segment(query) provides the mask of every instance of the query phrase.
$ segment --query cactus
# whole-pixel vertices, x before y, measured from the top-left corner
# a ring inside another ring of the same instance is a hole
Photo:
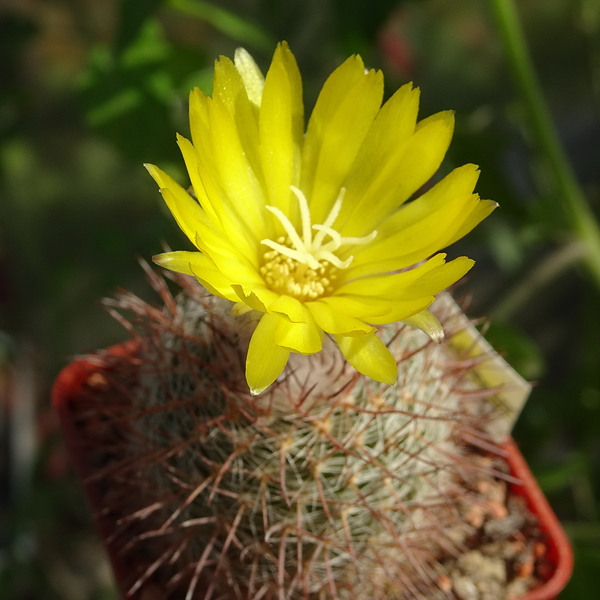
[[[244,379],[244,349],[253,329],[252,316],[229,317],[230,302],[208,294],[191,277],[173,276],[183,290],[174,298],[162,279],[148,269],[152,283],[162,296],[164,307],[158,310],[125,292],[109,303],[111,311],[132,331],[137,350],[131,357],[98,355],[102,367],[78,419],[97,468],[94,478],[102,490],[103,515],[117,524],[109,546],[131,565],[127,575],[130,597],[147,598],[144,592],[158,585],[160,598],[310,599],[315,598],[397,599],[447,597],[438,587],[445,557],[459,554],[469,530],[460,512],[465,503],[477,503],[476,492],[467,491],[479,468],[467,446],[485,438],[484,425],[491,415],[482,397],[492,392],[478,389],[468,375],[474,361],[461,360],[419,330],[398,324],[384,326],[379,333],[398,361],[398,381],[393,387],[374,382],[351,368],[333,343],[311,358],[293,355],[283,374],[264,394],[251,397]],[[433,309],[452,338],[450,308]],[[130,322],[121,315],[124,310],[134,313]]]

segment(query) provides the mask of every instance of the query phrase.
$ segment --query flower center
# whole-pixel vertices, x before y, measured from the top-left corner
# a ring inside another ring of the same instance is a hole
[[[263,256],[264,263],[260,270],[267,285],[274,291],[292,296],[302,301],[316,299],[331,292],[339,269],[345,269],[352,263],[353,255],[342,261],[335,253],[340,248],[345,245],[361,245],[369,243],[377,234],[377,230],[364,237],[343,237],[332,227],[340,212],[346,188],[341,189],[338,197],[325,221],[322,225],[311,225],[310,212],[307,200],[302,191],[294,186],[289,186],[299,202],[302,228],[302,237],[296,230],[286,215],[278,208],[271,206],[265,207],[278,218],[288,236],[275,240],[265,239],[260,242],[270,248]],[[313,229],[317,232],[313,238]]]
[[[264,255],[264,265],[259,269],[269,288],[279,293],[292,296],[302,301],[314,300],[333,291],[333,284],[337,276],[336,271],[339,270],[324,260],[318,262],[316,268],[312,268],[306,263],[301,262],[282,253],[277,250],[269,250]],[[280,237],[277,241],[278,245],[291,249],[291,243],[289,238]]]

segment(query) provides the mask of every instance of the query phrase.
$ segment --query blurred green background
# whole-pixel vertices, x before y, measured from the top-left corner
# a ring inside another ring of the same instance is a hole
[[[213,60],[243,44],[265,68],[277,41],[288,40],[304,74],[306,106],[311,107],[327,74],[351,53],[360,52],[368,66],[384,69],[388,93],[409,80],[422,88],[422,116],[448,107],[457,111],[457,131],[442,172],[469,161],[481,165],[480,195],[497,200],[502,207],[449,253],[475,257],[477,265],[455,295],[472,297],[471,316],[492,316],[489,337],[525,377],[538,383],[513,433],[572,540],[576,551],[575,575],[560,599],[588,599],[600,583],[600,286],[581,263],[582,247],[565,218],[553,177],[533,143],[531,124],[515,87],[489,4],[482,0],[212,0],[1,0],[0,13],[0,597],[18,600],[114,600],[110,573],[90,521],[90,516],[68,461],[48,398],[53,378],[71,357],[123,340],[126,335],[97,302],[121,286],[153,301],[137,260],[161,251],[163,241],[174,247],[187,247],[141,163],[154,162],[185,179],[175,140],[175,130],[187,135],[187,93],[194,84],[209,93]],[[523,0],[517,3],[527,40],[556,127],[587,201],[596,214],[600,206],[600,3],[596,0]]]

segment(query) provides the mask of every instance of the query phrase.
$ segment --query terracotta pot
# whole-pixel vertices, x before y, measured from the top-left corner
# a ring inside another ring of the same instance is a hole
[[[84,357],[74,361],[62,370],[55,382],[52,394],[53,405],[58,412],[67,448],[84,488],[87,497],[95,516],[97,527],[109,555],[118,585],[124,596],[131,583],[130,575],[132,571],[131,557],[119,554],[113,542],[114,523],[102,513],[100,499],[106,491],[102,481],[93,477],[98,465],[92,465],[85,449],[85,433],[75,424],[83,398],[98,394],[107,366],[97,357]],[[557,518],[534,478],[516,444],[511,437],[503,445],[511,474],[523,483],[510,485],[512,493],[524,497],[532,514],[539,520],[540,528],[547,536],[544,541],[547,551],[543,561],[543,574],[546,578],[546,582],[518,599],[520,600],[550,600],[556,598],[571,576],[573,565],[573,554],[571,545]],[[106,352],[107,356],[120,356],[135,357],[138,350],[137,342],[131,341],[109,348]],[[149,594],[152,599],[156,596]]]

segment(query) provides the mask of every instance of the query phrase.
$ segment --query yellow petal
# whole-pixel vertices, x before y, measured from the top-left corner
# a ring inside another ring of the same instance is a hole
[[[421,261],[446,246],[469,214],[476,208],[479,202],[478,196],[470,194],[448,198],[446,203],[441,203],[428,213],[424,213],[421,219],[412,223],[407,219],[410,224],[404,228],[399,227],[396,233],[380,241],[376,239],[366,247],[358,247],[351,266],[343,275],[344,280],[366,275],[405,268]],[[409,207],[401,208],[398,212],[408,211]]]
[[[306,314],[303,322],[292,322],[284,317],[279,317],[279,323],[276,330],[274,341],[278,345],[298,353],[308,355],[318,352],[322,349],[323,331],[318,327],[307,309],[305,309]]]
[[[317,325],[326,332],[331,334],[360,335],[374,332],[375,328],[353,317],[345,315],[340,312],[335,310],[330,304],[320,301],[314,301],[306,304]],[[331,304],[335,306],[334,297]]]
[[[423,264],[413,269],[393,274],[385,274],[353,280],[340,286],[335,294],[356,294],[375,297],[373,298],[396,298],[399,294],[403,294],[404,290],[412,286],[428,272],[439,267],[444,264],[446,254],[440,253],[431,258]]]
[[[224,56],[220,56],[215,63],[213,81],[212,98],[217,99],[224,105],[231,114],[235,113],[237,106],[241,103],[250,103],[245,85],[242,76],[232,60]]]
[[[347,236],[360,236],[369,234],[374,230],[414,193],[431,178],[440,165],[448,148],[453,133],[453,116],[451,112],[442,112],[427,120],[426,125],[420,128],[384,162],[373,178],[356,178],[354,185],[347,187],[344,205],[348,207],[348,214],[340,217],[340,234]]]
[[[242,282],[262,282],[253,261],[257,261],[256,250],[252,253],[243,245],[239,235],[235,247],[228,238],[209,221],[205,213],[198,203],[190,197],[188,193],[168,175],[153,165],[146,165],[147,169],[161,187],[161,192],[166,203],[176,220],[179,226],[195,245],[213,260],[222,274],[231,281]],[[235,234],[236,230],[232,225],[227,232]]]
[[[477,205],[475,209],[470,213],[451,239],[447,241],[446,245],[450,245],[461,238],[468,233],[494,210],[499,206],[496,202],[489,200],[481,200]]]
[[[264,181],[259,150],[260,144],[258,124],[260,99],[256,104],[248,95],[248,89],[240,71],[232,61],[224,56],[216,63],[213,87],[213,95],[226,110],[235,128],[235,134],[238,139],[233,145],[236,152],[243,151],[242,160],[236,156],[236,165],[242,179],[251,178],[253,187],[255,181],[264,187]],[[239,171],[239,161],[246,163],[251,172],[247,174]],[[264,84],[264,78],[249,55],[245,53],[255,66],[261,81],[260,86],[260,95]],[[219,142],[218,138],[216,143],[227,143],[227,137]],[[258,89],[251,92],[258,93]],[[249,75],[245,70],[244,75]],[[212,157],[216,156],[212,153]]]
[[[366,176],[366,171],[372,172],[374,168],[378,169],[388,156],[399,146],[409,139],[414,132],[416,125],[419,104],[420,92],[418,88],[413,89],[412,84],[410,83],[399,88],[383,106],[377,115],[369,132],[355,166],[358,177],[361,172]]]
[[[347,316],[359,319],[363,321],[372,322],[373,317],[380,317],[389,314],[392,306],[391,302],[382,302],[384,301],[373,302],[373,297],[345,294],[342,294],[328,297],[324,297],[319,300],[329,306],[332,310],[337,311]]]
[[[453,170],[445,177],[417,199],[403,206],[378,227],[378,235],[377,240],[385,238],[422,220],[445,204],[457,197],[467,197],[472,193],[479,176],[479,171],[477,166],[473,164],[467,164]]]
[[[372,70],[363,74],[353,86],[340,99],[333,111],[320,121],[317,109],[311,118],[304,147],[306,152],[303,158],[303,189],[310,204],[312,217],[315,223],[323,223],[335,201],[365,138],[380,107],[383,95],[383,77],[380,71]],[[329,87],[324,87],[321,96],[329,92],[339,97],[339,90],[333,90]],[[349,72],[349,78],[353,79],[354,74]],[[325,97],[325,103],[330,104]],[[314,165],[308,163],[313,160]]]
[[[309,120],[302,153],[302,160],[301,189],[309,196],[312,192],[317,168],[322,147],[323,129],[333,118],[338,108],[342,104],[349,93],[365,76],[365,66],[360,56],[353,55],[332,72],[324,84],[319,95]]]
[[[263,285],[261,277],[247,259],[239,254],[225,238],[217,239],[215,235],[211,235],[210,238],[205,237],[201,239],[199,235],[197,238],[197,245],[212,261],[225,278],[232,282],[249,287]]]
[[[224,103],[216,99],[210,104],[209,113],[211,125],[210,136],[212,160],[217,174],[220,188],[224,193],[242,225],[252,236],[254,243],[258,244],[267,234],[264,220],[265,216],[263,192],[244,151],[233,116],[227,109]]]
[[[266,76],[259,115],[260,151],[262,167],[268,198],[267,204],[278,208],[290,217],[297,213],[297,202],[292,197],[290,186],[298,184],[299,170],[299,156],[304,127],[303,116],[302,83],[295,59],[286,43],[282,43],[277,46],[269,71]],[[283,231],[277,223],[278,230]]]
[[[177,133],[177,143],[185,164],[194,192],[198,201],[209,219],[212,223],[218,223],[219,219],[211,201],[206,192],[200,176],[200,166],[198,162],[198,154],[190,141]]]
[[[196,244],[196,236],[199,226],[203,225],[208,226],[210,225],[203,209],[183,188],[168,175],[157,167],[151,164],[144,164],[147,170],[157,183],[167,205],[177,222],[179,226],[192,243]]]
[[[197,156],[197,168],[205,193],[199,198],[212,222],[233,238],[244,254],[256,264],[258,260],[257,249],[257,237],[245,223],[244,217],[238,214],[221,185],[218,165],[212,151],[212,142],[213,130],[210,118],[214,112],[219,110],[212,107],[214,101],[195,88],[190,95],[190,127],[192,135],[193,148]],[[185,161],[191,160],[195,163],[192,156]]]
[[[454,128],[454,111],[450,110],[441,111],[423,119],[418,122],[416,126],[415,131],[417,132],[427,127],[431,124],[440,121],[445,121],[452,131]]]
[[[207,151],[210,128],[208,118],[208,104],[210,100],[199,88],[194,88],[189,94],[189,117],[192,140],[191,148],[184,143],[180,145],[192,182],[199,201],[210,219],[215,224],[220,222],[217,214],[218,206],[218,197],[211,198],[210,194],[205,188],[201,171],[207,172],[209,165],[214,177],[214,169],[211,165],[210,155]],[[197,173],[201,183],[196,191],[194,182]],[[217,207],[213,204],[217,201]]]
[[[255,234],[246,224],[243,216],[237,212],[218,182],[218,176],[208,168],[200,161],[198,165],[199,173],[207,195],[210,199],[216,216],[215,224],[245,258],[258,269],[260,245]]]
[[[424,310],[412,316],[401,320],[405,323],[405,324],[419,329],[426,333],[435,343],[442,343],[444,339],[444,331],[442,326],[436,316],[428,310]]]
[[[383,165],[387,163],[413,134],[416,125],[420,94],[418,89],[413,89],[411,84],[406,84],[399,89],[383,106],[377,115],[362,145],[359,153],[345,184],[351,191],[355,188],[364,190],[367,183],[374,180],[380,171]],[[352,211],[351,203],[345,203],[338,219],[338,225],[343,231],[343,224]]]
[[[250,285],[246,288],[244,285],[233,284],[232,287],[240,300],[255,310],[266,313],[270,312],[269,306],[280,296],[262,285]]]
[[[200,177],[198,165],[198,156],[191,142],[177,133],[177,142],[185,162],[186,167],[194,192],[199,203],[204,209],[207,205],[212,208],[210,203],[206,195],[205,189]]]
[[[305,322],[307,317],[306,311],[302,303],[298,300],[288,295],[279,295],[269,306],[269,312],[276,312],[285,315],[291,322]]]
[[[182,230],[197,247],[210,255],[215,251],[238,257],[238,253],[231,246],[221,232],[214,228],[207,218],[201,207],[179,185],[172,181],[169,187],[165,187],[160,190],[164,200]]]
[[[264,77],[260,69],[250,54],[243,48],[239,48],[235,50],[234,58],[235,66],[240,74],[247,92],[248,97],[253,104],[260,107],[264,85]]]
[[[455,283],[467,273],[472,268],[474,261],[466,257],[459,257],[428,272],[397,295],[401,299],[413,299],[436,294]]]
[[[257,296],[253,291],[247,294],[244,294],[240,291],[242,290],[241,286],[233,284],[232,288],[235,292],[240,300],[251,309],[254,310],[265,313],[269,312],[264,304]]]
[[[388,313],[381,316],[375,316],[368,319],[368,322],[374,325],[380,325],[392,323],[406,319],[428,308],[434,302],[435,298],[432,294],[431,296],[424,296],[414,299],[404,300],[395,300],[391,301],[391,308]]]
[[[290,351],[274,343],[275,332],[282,317],[265,314],[259,322],[250,340],[246,364],[246,378],[252,394],[257,395],[271,385],[284,369],[289,357]]]
[[[198,252],[178,251],[174,251],[156,255],[152,257],[153,262],[159,266],[173,271],[193,276],[192,264],[200,269],[207,268],[211,268],[216,271],[214,264],[204,255]]]
[[[198,252],[177,251],[155,255],[152,259],[154,263],[164,268],[196,277],[201,284],[210,292],[215,295],[234,301],[238,300],[236,295],[231,288],[231,282],[224,277],[206,256]]]
[[[196,278],[208,291],[217,296],[224,298],[233,302],[237,302],[238,298],[231,286],[231,282],[224,277],[216,268],[209,268],[209,266],[202,268],[198,265],[191,263],[190,265],[192,273]]]
[[[346,336],[336,335],[335,338],[344,356],[350,365],[363,374],[377,381],[392,385],[396,382],[397,374],[397,367],[396,362],[392,354],[376,335],[372,334],[357,336]]]
[[[190,130],[193,144],[197,151],[201,154],[206,140],[209,138],[209,134],[210,126],[208,114],[208,105],[211,99],[203,93],[199,88],[195,88],[190,92],[189,99],[189,110]]]

